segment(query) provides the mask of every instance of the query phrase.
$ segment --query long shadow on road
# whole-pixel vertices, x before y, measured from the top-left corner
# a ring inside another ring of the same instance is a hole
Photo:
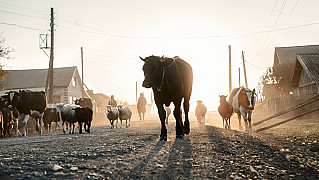
[[[141,162],[136,165],[131,172],[130,178],[133,179],[140,179],[144,171],[146,171],[147,164],[155,157],[162,148],[165,143],[166,142],[160,141],[158,141],[154,148],[151,150],[145,158],[141,160]]]
[[[182,140],[176,138],[171,148],[167,162],[167,166],[163,173],[161,180],[162,179],[180,179],[178,178],[184,179],[185,177],[190,178],[191,178],[192,159],[192,149],[191,140],[186,138]]]
[[[212,142],[211,148],[212,154],[212,161],[217,158],[215,162],[219,164],[220,168],[216,167],[215,171],[218,178],[230,178],[230,176],[236,177],[245,176],[245,178],[261,178],[280,179],[299,178],[314,179],[318,178],[318,173],[312,169],[304,168],[299,168],[299,165],[294,162],[289,162],[281,152],[249,134],[231,130],[226,130],[210,126],[202,126],[203,131],[206,131],[208,138],[210,138]]]

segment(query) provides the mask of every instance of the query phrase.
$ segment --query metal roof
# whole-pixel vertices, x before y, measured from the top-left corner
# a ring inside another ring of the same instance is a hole
[[[304,70],[309,76],[316,84],[319,84],[319,54],[315,54],[317,55],[299,55],[298,54],[297,59],[301,65]]]
[[[1,87],[5,86],[5,89],[9,90],[12,89],[23,89],[38,88],[45,87],[46,85],[46,81],[47,77],[48,69],[29,69],[25,70],[9,70],[9,74],[5,77],[5,81],[0,82]],[[76,66],[71,67],[54,68],[54,77],[53,82],[54,86],[61,87],[65,87],[69,86],[72,77],[76,70]]]
[[[301,46],[283,47],[275,47],[275,54],[277,54],[279,62],[281,63],[288,62],[294,63],[296,60],[296,56],[302,54],[319,54],[319,45],[308,45],[306,46]]]

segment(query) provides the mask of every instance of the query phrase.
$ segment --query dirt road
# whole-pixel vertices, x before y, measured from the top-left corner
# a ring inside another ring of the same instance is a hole
[[[160,122],[147,120],[143,121],[132,121],[132,128],[110,129],[109,125],[92,127],[92,134],[80,134],[64,135],[59,131],[26,137],[14,137],[0,140],[0,179],[18,179],[22,178],[41,179],[116,179],[234,179],[319,179],[319,172],[310,167],[300,167],[299,163],[286,158],[284,153],[257,136],[232,130],[225,130],[218,127],[198,125],[195,121],[191,125],[191,133],[182,140],[175,139],[175,121],[171,120],[168,126],[168,142],[159,142]]]

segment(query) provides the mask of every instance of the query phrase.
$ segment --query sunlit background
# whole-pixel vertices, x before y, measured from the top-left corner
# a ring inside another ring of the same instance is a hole
[[[247,0],[164,0],[160,1],[154,0],[44,0],[40,1],[32,0],[1,0],[0,5],[0,31],[6,39],[6,44],[15,50],[10,60],[1,59],[1,63],[5,65],[6,69],[25,69],[48,68],[49,59],[39,47],[39,34],[48,32],[50,20],[50,8],[53,7],[55,12],[55,52],[54,67],[77,66],[81,71],[81,60],[80,47],[84,49],[84,83],[96,93],[100,92],[110,95],[114,95],[116,99],[136,103],[135,90],[136,80],[138,84],[138,92],[144,92],[149,103],[151,99],[151,90],[142,87],[143,75],[142,67],[143,63],[139,58],[154,55],[171,57],[178,56],[191,64],[194,72],[194,78],[193,93],[191,99],[191,111],[195,110],[196,100],[202,100],[209,110],[216,110],[219,103],[219,95],[228,95],[228,44],[232,49],[232,80],[233,88],[239,86],[238,79],[238,67],[242,68],[241,50],[245,52],[248,84],[251,89],[256,87],[261,76],[267,67],[272,66],[274,53],[274,47],[319,44],[319,0],[269,0],[265,1]],[[240,84],[244,84],[243,72]]]

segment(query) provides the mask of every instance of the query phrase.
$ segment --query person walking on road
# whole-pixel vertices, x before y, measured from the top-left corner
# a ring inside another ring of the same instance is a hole
[[[115,100],[113,95],[111,95],[111,99],[109,100],[108,105],[111,105],[113,107],[117,107],[117,103],[116,100]]]
[[[144,120],[146,109],[145,107],[147,103],[146,98],[145,98],[143,93],[140,93],[140,96],[137,103],[137,108],[139,115],[139,120]]]

